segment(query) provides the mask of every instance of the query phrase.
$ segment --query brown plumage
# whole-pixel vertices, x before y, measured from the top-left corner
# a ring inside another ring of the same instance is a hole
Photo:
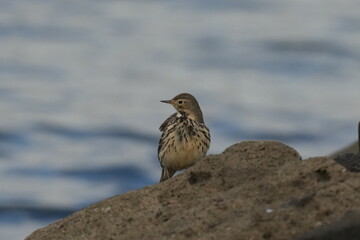
[[[176,171],[181,170],[190,166],[206,155],[210,145],[210,134],[209,130],[204,123],[202,112],[196,99],[190,93],[182,93],[169,100],[163,100],[162,102],[170,104],[175,107],[176,112],[166,119],[160,127],[162,134],[159,142],[158,153],[158,157],[162,168],[162,172],[160,182],[164,181],[172,177]]]

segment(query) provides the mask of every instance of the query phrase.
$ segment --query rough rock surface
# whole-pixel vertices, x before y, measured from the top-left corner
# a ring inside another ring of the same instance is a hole
[[[342,219],[334,222],[324,227],[315,230],[298,240],[337,240],[341,239],[352,240],[359,240],[360,232],[360,213],[356,212],[350,212],[345,215]]]
[[[168,181],[107,199],[87,207],[30,235],[26,240],[68,239],[77,240],[84,239],[88,240],[97,239],[107,240],[116,239],[253,239],[272,239],[281,240],[298,239],[343,217],[350,211],[355,212],[360,210],[360,174],[348,171],[333,160],[326,158],[313,158],[301,161],[298,153],[293,149],[281,143],[272,141],[248,141],[232,145],[221,154],[207,156],[192,167]]]
[[[348,171],[355,172],[360,172],[360,153],[355,153],[357,154],[351,153],[347,153],[342,155],[337,156],[334,160],[339,164],[345,167]]]
[[[359,153],[359,146],[358,141],[356,141],[346,146],[341,149],[334,152],[328,156],[329,158],[333,159],[340,155],[346,154],[348,153],[352,153],[354,154]]]

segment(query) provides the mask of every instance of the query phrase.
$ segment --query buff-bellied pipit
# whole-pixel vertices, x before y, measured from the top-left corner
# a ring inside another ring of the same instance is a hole
[[[170,104],[174,106],[177,112],[172,115],[160,126],[160,130],[162,133],[159,143],[158,152],[158,157],[162,168],[162,172],[160,182],[164,181],[172,177],[176,171],[181,170],[190,166],[206,155],[210,145],[210,132],[204,123],[202,112],[198,103],[193,95],[186,93],[182,93],[169,100],[163,100],[162,102]]]

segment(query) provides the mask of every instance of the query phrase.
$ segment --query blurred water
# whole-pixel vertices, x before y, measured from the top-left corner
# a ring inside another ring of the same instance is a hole
[[[156,154],[159,135],[158,127],[174,110],[158,101],[170,98],[181,92],[192,92],[199,100],[212,134],[210,153],[219,153],[235,142],[251,139],[273,139],[281,141],[297,149],[303,157],[326,155],[355,140],[360,96],[360,2],[353,0],[340,2],[331,0],[289,2],[284,0],[272,1],[246,0],[148,1],[67,1],[21,0],[0,2],[0,239],[22,239],[33,231],[96,201],[158,182],[160,170]]]

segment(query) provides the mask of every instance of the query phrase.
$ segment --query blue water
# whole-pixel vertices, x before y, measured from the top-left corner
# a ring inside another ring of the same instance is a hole
[[[353,0],[342,2],[325,0],[292,2],[283,0],[273,1],[242,0],[130,1],[63,1],[21,0],[0,2],[0,239],[23,239],[33,231],[88,205],[105,198],[156,183],[160,175],[157,151],[160,124],[175,110],[159,101],[188,91],[197,97],[204,113],[206,123],[211,130],[212,142],[209,153],[219,153],[232,144],[243,140],[266,139],[279,140],[297,149],[304,158],[329,154],[354,141],[359,118],[360,86],[360,2]]]

